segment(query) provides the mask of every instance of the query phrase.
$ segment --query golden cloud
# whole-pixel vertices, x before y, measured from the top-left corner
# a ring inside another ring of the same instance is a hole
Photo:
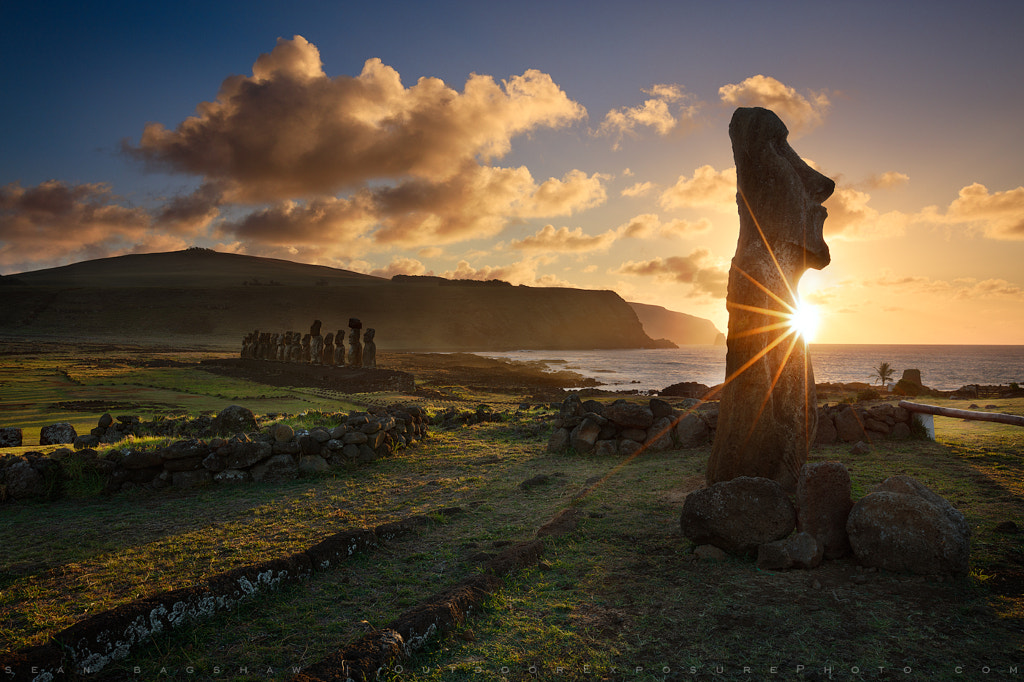
[[[718,172],[710,165],[705,165],[696,169],[692,178],[681,175],[673,186],[665,190],[659,198],[659,205],[665,210],[696,207],[709,207],[721,210],[736,210],[736,168],[729,168]]]
[[[653,128],[659,135],[667,135],[676,130],[688,129],[697,117],[701,104],[695,97],[685,92],[683,86],[672,84],[659,84],[642,91],[652,96],[636,107],[625,107],[610,110],[606,115],[601,125],[600,132],[615,136],[614,148],[618,148],[624,135],[631,134],[639,127]]]
[[[986,187],[979,183],[974,183],[961,189],[957,198],[949,206],[945,215],[945,221],[955,223],[980,224],[987,236],[994,239],[1013,240],[1024,239],[1024,186],[1005,191],[990,193]]]
[[[150,238],[150,216],[142,208],[127,208],[118,204],[106,184],[89,184],[69,185],[54,179],[26,189],[16,182],[0,188],[0,266],[26,266],[40,262],[55,263],[62,261],[104,257],[129,252],[135,244]]]
[[[616,228],[616,232],[622,237],[639,238],[647,238],[655,236],[671,236],[684,237],[704,233],[711,230],[712,224],[706,217],[695,222],[679,219],[674,219],[665,223],[655,214],[648,213],[636,216],[629,221]]]
[[[261,203],[270,200],[328,194],[359,187],[370,180],[412,177],[437,182],[451,178],[469,163],[501,157],[510,150],[512,138],[540,127],[561,127],[586,116],[585,108],[568,98],[548,75],[534,69],[499,83],[487,75],[471,75],[461,93],[435,78],[422,78],[414,85],[405,88],[397,71],[376,59],[368,60],[359,76],[326,77],[317,48],[299,35],[290,40],[279,39],[273,51],[257,58],[251,77],[233,76],[224,81],[215,101],[199,104],[196,114],[170,130],[158,123],[147,124],[137,147],[125,146],[129,152],[156,167],[203,176],[207,181],[224,183],[226,201]]]
[[[419,260],[405,257],[395,259],[385,267],[370,270],[368,274],[389,279],[396,275],[421,275],[428,274],[424,265]]]
[[[578,227],[572,230],[564,226],[555,230],[554,225],[548,224],[534,234],[517,241],[509,242],[509,248],[527,251],[543,251],[547,252],[556,251],[583,252],[608,249],[617,237],[617,232],[610,230],[595,236],[584,234],[582,228]]]
[[[728,84],[721,87],[719,93],[722,102],[733,107],[763,107],[773,110],[787,125],[794,135],[814,126],[821,124],[831,105],[827,93],[808,91],[808,97],[799,94],[796,90],[769,76],[755,75],[737,84]]]
[[[622,190],[620,195],[630,197],[635,197],[644,196],[654,189],[654,186],[651,182],[648,181],[644,182],[639,182],[634,184],[629,187]]]
[[[865,192],[848,187],[837,187],[832,196],[823,203],[828,212],[828,216],[824,224],[824,233],[826,237],[833,237],[851,241],[897,237],[905,234],[907,227],[915,220],[915,216],[897,211],[892,211],[882,214],[867,204],[871,197]]]
[[[697,249],[687,256],[673,256],[665,258],[657,258],[640,262],[630,261],[613,270],[613,274],[620,274],[651,277],[663,281],[688,284],[692,285],[693,296],[707,295],[716,298],[725,298],[727,292],[728,272],[713,263],[710,252],[705,249]]]

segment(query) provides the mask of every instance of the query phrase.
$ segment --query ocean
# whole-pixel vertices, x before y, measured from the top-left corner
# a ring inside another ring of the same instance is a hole
[[[1024,383],[1024,345],[865,345],[811,344],[810,351],[816,382],[848,383],[853,382],[875,383],[874,368],[887,361],[894,370],[894,379],[898,380],[905,369],[919,369],[925,386],[938,390],[954,390],[968,384],[1005,385],[1012,382]],[[477,352],[480,356],[546,362],[551,370],[567,369],[598,380],[606,390],[622,390],[657,391],[677,382],[691,381],[713,386],[724,382],[726,346],[685,346],[675,349],[624,350]]]

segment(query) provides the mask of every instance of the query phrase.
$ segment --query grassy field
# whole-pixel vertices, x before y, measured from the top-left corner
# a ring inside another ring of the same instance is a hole
[[[648,453],[629,461],[547,453],[548,409],[517,410],[518,396],[465,391],[466,410],[484,401],[510,413],[504,421],[448,430],[433,428],[429,439],[364,468],[279,484],[245,484],[4,505],[0,510],[0,651],[35,643],[84,617],[155,592],[186,586],[227,569],[295,552],[347,527],[370,527],[411,514],[433,514],[434,522],[415,533],[221,616],[157,639],[103,672],[102,679],[282,680],[459,580],[507,542],[525,540],[560,509],[576,508],[580,521],[575,531],[548,541],[541,564],[508,578],[505,588],[457,631],[383,676],[396,680],[501,680],[878,679],[925,680],[1018,679],[1024,664],[1024,552],[1020,535],[996,529],[1008,520],[1024,527],[1024,430],[1010,426],[936,418],[937,442],[876,443],[867,454],[853,455],[845,444],[815,450],[811,459],[846,462],[858,497],[890,474],[914,475],[965,513],[973,530],[970,576],[954,579],[862,570],[848,560],[832,561],[813,571],[767,572],[744,560],[698,561],[678,527],[684,495],[702,485],[708,448]],[[9,354],[3,357],[0,425],[40,425],[66,419],[89,429],[103,411],[146,415],[175,410],[195,414],[238,402],[260,413],[355,409],[362,400],[412,399],[408,396],[324,396],[302,389],[275,389],[217,378],[188,366],[195,358],[182,350],[146,357],[124,348],[89,355]],[[1024,415],[1024,400],[997,400],[998,410]],[[546,482],[526,489],[519,484],[542,473]],[[432,512],[454,505],[463,512],[443,517]],[[969,402],[931,401],[960,408]]]

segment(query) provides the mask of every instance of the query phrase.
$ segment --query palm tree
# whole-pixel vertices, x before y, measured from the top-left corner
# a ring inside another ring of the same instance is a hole
[[[881,381],[884,389],[887,383],[893,380],[893,376],[895,371],[888,362],[882,362],[874,371],[874,376],[877,381]]]

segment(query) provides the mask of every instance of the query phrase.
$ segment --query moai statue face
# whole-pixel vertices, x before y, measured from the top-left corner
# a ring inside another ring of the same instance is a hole
[[[827,211],[821,204],[835,191],[834,181],[810,167],[789,145],[787,128],[774,112],[761,108],[740,108],[735,112],[729,127],[737,171],[737,183],[741,228],[739,252],[742,247],[752,247],[763,240],[776,255],[792,251],[795,256],[793,266],[802,271],[808,268],[821,269],[830,263],[830,252],[822,234]]]

